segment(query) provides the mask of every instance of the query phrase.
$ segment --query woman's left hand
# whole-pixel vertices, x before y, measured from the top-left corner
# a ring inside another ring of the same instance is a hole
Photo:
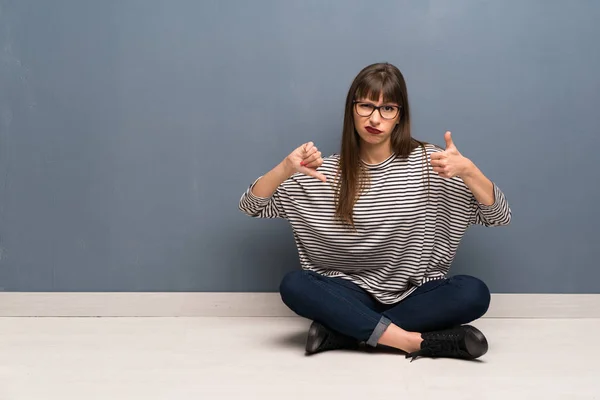
[[[447,178],[451,178],[457,176],[461,176],[467,173],[472,166],[472,162],[468,159],[462,156],[454,144],[451,137],[451,132],[447,131],[445,134],[446,148],[444,151],[432,153],[431,156],[431,164],[435,172],[442,177]]]

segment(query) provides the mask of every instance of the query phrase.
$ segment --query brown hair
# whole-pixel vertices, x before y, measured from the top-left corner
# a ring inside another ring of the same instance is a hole
[[[427,143],[411,138],[409,105],[405,80],[399,69],[388,63],[377,63],[365,67],[355,78],[349,89],[346,100],[341,145],[341,150],[336,192],[336,210],[335,217],[342,222],[354,227],[353,209],[356,202],[363,191],[368,188],[369,182],[368,172],[362,164],[360,158],[360,138],[354,126],[354,101],[358,99],[366,99],[377,101],[382,93],[384,102],[394,102],[400,106],[400,121],[394,128],[391,135],[391,146],[395,157],[408,157],[416,147],[422,147],[426,158],[425,147]]]

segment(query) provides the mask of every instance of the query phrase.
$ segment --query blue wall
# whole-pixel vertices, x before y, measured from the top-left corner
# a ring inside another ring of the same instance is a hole
[[[250,219],[236,209],[240,195],[255,178],[269,170],[299,144],[313,139],[326,155],[338,150],[344,101],[349,84],[361,68],[373,62],[388,61],[400,67],[407,80],[416,137],[443,145],[443,132],[451,129],[456,146],[503,189],[513,210],[513,223],[507,228],[472,228],[463,241],[452,272],[474,274],[485,280],[494,292],[600,292],[599,178],[600,118],[600,3],[592,1],[391,1],[185,1],[181,0],[73,1],[0,1],[0,291],[275,291],[283,273],[299,267],[291,232],[285,221]]]

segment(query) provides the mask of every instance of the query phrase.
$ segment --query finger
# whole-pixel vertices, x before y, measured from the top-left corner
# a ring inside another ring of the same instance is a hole
[[[303,164],[306,164],[311,157],[312,156],[314,156],[314,154],[318,153],[318,149],[317,147],[313,147],[307,152],[306,152],[303,158]]]
[[[318,158],[318,159],[314,161],[309,164],[304,165],[305,167],[315,169],[319,167],[323,164],[323,160],[320,158]]]
[[[321,158],[321,152],[319,151],[317,151],[310,156],[304,159],[301,163],[301,165],[306,166],[311,163],[320,158]]]
[[[312,141],[310,142],[309,142],[304,145],[304,149],[303,149],[305,154],[309,151],[314,147],[314,143]]]
[[[444,151],[440,151],[438,152],[432,153],[430,157],[433,160],[439,160],[444,159],[448,157],[448,154]]]
[[[314,177],[322,181],[322,182],[326,182],[326,176],[321,173],[313,169],[302,167],[300,172],[304,173],[306,175]]]
[[[453,177],[453,174],[447,170],[439,170],[441,171],[437,171],[439,176],[440,176],[444,178],[449,178]]]
[[[445,167],[447,163],[447,161],[443,160],[432,160],[431,163],[432,166],[435,167]]]

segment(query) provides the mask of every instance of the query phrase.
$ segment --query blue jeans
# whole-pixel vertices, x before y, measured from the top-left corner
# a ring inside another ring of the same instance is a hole
[[[283,279],[280,285],[280,294],[284,303],[298,315],[318,322],[332,330],[375,347],[384,331],[392,323],[407,331],[418,332],[425,332],[444,329],[468,323],[481,317],[487,312],[490,302],[490,291],[484,282],[471,276],[463,275],[427,282],[418,288],[402,301],[394,305],[382,304],[361,288],[353,283],[342,278],[326,277],[311,271],[302,270],[288,273]]]

